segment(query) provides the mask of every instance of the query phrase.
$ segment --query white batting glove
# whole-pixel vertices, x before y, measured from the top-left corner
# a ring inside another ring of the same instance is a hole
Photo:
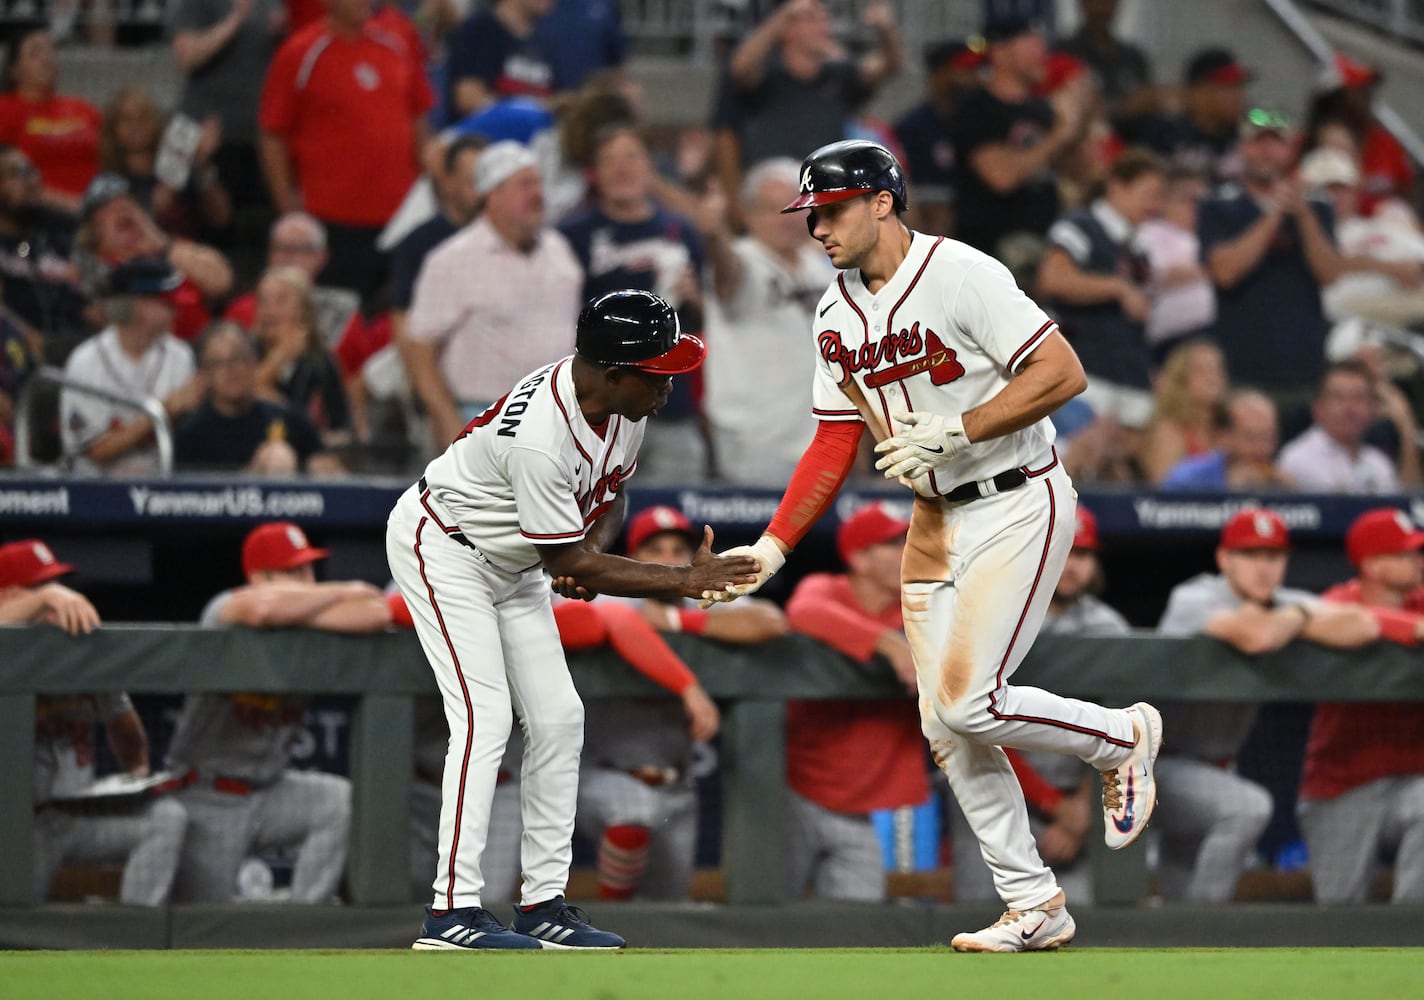
[[[753,545],[736,547],[717,554],[722,557],[739,556],[751,556],[757,560],[759,567],[756,582],[746,585],[732,586],[720,591],[704,591],[699,605],[703,610],[715,603],[725,603],[758,591],[785,563],[786,557],[772,537],[764,534]]]
[[[876,468],[883,471],[887,479],[905,478],[914,480],[928,473],[946,468],[955,456],[970,445],[960,416],[946,416],[924,412],[893,414],[892,418],[899,427],[898,433],[877,444],[875,451],[883,456],[876,464]]]

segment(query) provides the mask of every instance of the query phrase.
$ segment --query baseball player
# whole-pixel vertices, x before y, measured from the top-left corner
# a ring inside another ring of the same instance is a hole
[[[815,438],[801,459],[771,524],[755,544],[729,551],[756,556],[760,568],[753,586],[707,595],[726,600],[761,587],[824,511],[848,475],[865,424],[878,440],[879,469],[914,489],[915,501],[902,569],[903,618],[917,673],[923,731],[977,837],[1008,911],[983,931],[956,935],[951,944],[964,952],[1055,949],[1071,940],[1075,929],[1064,895],[1036,851],[1022,795],[1002,746],[1078,755],[1103,773],[1107,843],[1120,849],[1141,834],[1156,801],[1152,767],[1161,742],[1160,717],[1150,704],[1111,709],[1007,683],[1036,635],[1072,542],[1075,493],[1055,451],[1049,413],[1082,390],[1086,381],[1077,358],[1052,321],[1017,286],[1002,264],[962,243],[910,231],[899,220],[907,206],[902,168],[888,149],[853,139],[820,147],[803,160],[799,195],[784,211],[810,209],[807,226],[841,273],[816,307]]]
[[[291,746],[303,723],[307,699],[300,696],[251,693],[190,695],[185,699],[168,753],[170,769],[192,773],[196,781],[181,793],[191,821],[174,894],[184,901],[229,901],[237,895],[237,868],[250,853],[276,847],[297,847],[290,897],[293,902],[326,902],[334,895],[344,869],[350,814],[350,780],[339,775],[290,769]],[[205,607],[199,622],[206,627],[302,627],[360,635],[385,630],[391,619],[381,590],[361,581],[316,582],[313,564],[327,556],[327,550],[312,546],[300,528],[291,522],[268,522],[250,531],[241,550],[247,585],[219,593]]]
[[[609,637],[629,664],[679,698],[600,699],[588,708],[576,827],[595,845],[601,898],[677,900],[686,898],[695,863],[698,815],[696,788],[691,769],[693,745],[714,738],[720,722],[718,710],[695,676],[657,634],[635,639],[639,628],[700,635],[720,642],[738,644],[763,642],[786,634],[786,621],[779,608],[767,601],[700,611],[685,599],[670,601],[652,597],[641,601],[608,597],[587,605],[567,603],[554,608],[566,650],[574,647],[567,618],[577,611],[607,617]],[[631,559],[670,566],[686,565],[692,557],[699,537],[680,509],[655,505],[629,520],[626,549]]]
[[[1424,703],[1322,703],[1316,706],[1306,750],[1297,810],[1309,851],[1315,898],[1320,903],[1364,903],[1381,846],[1395,849],[1392,903],[1424,902],[1424,744],[1418,737],[1424,729]],[[1377,618],[1384,639],[1416,647],[1424,640],[1424,535],[1401,510],[1378,507],[1359,516],[1346,534],[1346,552],[1358,571],[1358,578],[1331,588],[1322,595],[1326,601],[1359,604]]]
[[[1258,708],[1253,702],[1197,702],[1163,705],[1163,713],[1179,735],[1158,765],[1167,793],[1159,805],[1158,828],[1162,838],[1159,873],[1162,895],[1171,901],[1222,902],[1233,899],[1236,883],[1274,809],[1267,789],[1235,773],[1235,760],[1253,727]],[[1174,587],[1158,629],[1166,635],[1208,635],[1251,654],[1274,651],[1299,638],[1339,648],[1361,647],[1379,636],[1379,626],[1359,607],[1322,604],[1312,593],[1282,587],[1288,556],[1288,534],[1284,522],[1272,511],[1250,507],[1238,512],[1224,525],[1215,557],[1221,574],[1202,574]]]
[[[699,367],[705,351],[700,339],[682,334],[672,307],[651,292],[622,290],[602,295],[584,307],[577,324],[575,353],[531,373],[476,419],[399,499],[388,521],[387,556],[444,699],[450,739],[444,772],[439,867],[417,948],[618,948],[624,939],[591,926],[583,912],[565,903],[583,735],[583,707],[569,676],[553,617],[546,567],[561,595],[690,596],[756,581],[752,558],[713,556],[710,527],[690,564],[670,568],[605,554],[621,527],[624,483],[635,472],[644,419],[654,416],[670,394],[672,377]],[[509,735],[512,708],[526,737],[521,774],[523,825],[521,902],[510,930],[482,907],[482,857],[499,762]]]
[[[1055,867],[1060,884],[1075,897],[1089,903],[1092,899],[1092,874],[1084,860],[1085,839],[1092,826],[1092,775],[1080,760],[1051,753],[1010,751],[1009,756],[1030,809],[1030,819],[1041,858]],[[1053,595],[1041,629],[1042,635],[1125,635],[1131,628],[1122,615],[1094,595],[1102,583],[1097,522],[1091,511],[1081,505],[1076,508],[1076,529],[1071,549]],[[959,809],[952,819],[954,847],[954,893],[956,901],[993,898],[993,879],[978,850],[978,845]]]
[[[118,898],[124,904],[157,906],[167,902],[187,824],[184,809],[172,796],[152,797],[153,788],[105,797],[95,796],[95,721],[103,722],[110,749],[124,774],[141,779],[150,775],[147,732],[126,693],[39,696],[36,700],[33,851],[35,900],[42,902],[57,871],[64,862],[125,862]],[[73,568],[58,561],[42,540],[28,539],[0,546],[0,624],[55,624],[73,636],[87,634],[101,625],[97,610],[83,595],[55,581]]]

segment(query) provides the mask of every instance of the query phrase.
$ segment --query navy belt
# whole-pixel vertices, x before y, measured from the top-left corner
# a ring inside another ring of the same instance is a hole
[[[945,500],[951,502],[961,502],[975,500],[1016,489],[1027,482],[1028,477],[1023,469],[1017,468],[1003,472],[992,477],[994,492],[985,492],[980,482],[974,481],[962,484],[941,495]]]

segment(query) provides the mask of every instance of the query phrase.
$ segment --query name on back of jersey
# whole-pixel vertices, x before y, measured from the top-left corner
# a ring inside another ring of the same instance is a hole
[[[475,429],[486,426],[496,419],[500,422],[495,432],[497,436],[514,437],[529,404],[529,400],[546,380],[549,372],[541,371],[525,381],[513,391],[500,398],[485,411],[470,421],[461,436],[466,436]]]

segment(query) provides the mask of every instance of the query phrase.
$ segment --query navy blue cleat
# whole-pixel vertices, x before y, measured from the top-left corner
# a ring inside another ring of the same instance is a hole
[[[586,913],[578,907],[565,904],[565,898],[561,895],[530,908],[516,907],[511,929],[540,943],[544,948],[561,949],[596,949],[611,950],[625,947],[626,941],[619,935],[597,929],[589,923]]]
[[[420,936],[411,947],[415,950],[461,950],[506,949],[538,950],[542,947],[539,941],[521,933],[517,933],[503,926],[493,914],[483,908],[475,907],[436,912],[428,905]]]

